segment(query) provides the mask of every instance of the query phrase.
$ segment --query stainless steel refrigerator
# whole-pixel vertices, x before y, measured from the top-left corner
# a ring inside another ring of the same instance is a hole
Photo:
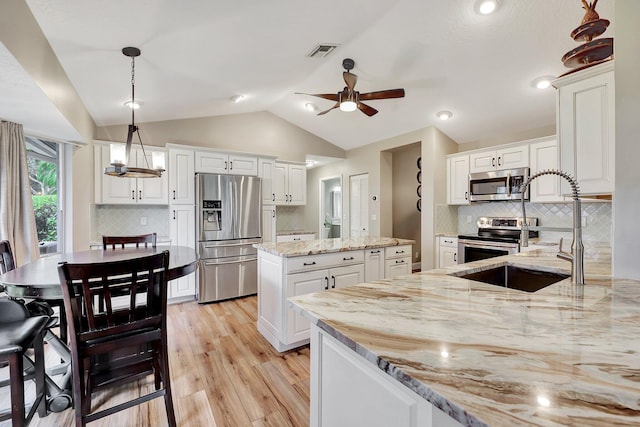
[[[217,301],[257,293],[257,250],[251,245],[261,242],[261,181],[259,177],[200,173],[196,177],[197,219],[196,236],[199,257],[198,290],[197,297],[199,303]]]

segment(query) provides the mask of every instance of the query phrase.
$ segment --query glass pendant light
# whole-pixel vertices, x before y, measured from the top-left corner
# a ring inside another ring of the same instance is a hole
[[[128,132],[126,144],[111,144],[110,149],[110,160],[111,166],[105,168],[104,174],[112,176],[137,178],[160,177],[165,168],[165,160],[163,152],[152,152],[151,167],[150,165],[143,146],[138,128],[135,124],[135,108],[131,108],[132,117],[132,121],[128,128]],[[142,149],[144,160],[145,158],[146,168],[140,167],[129,167],[132,140],[134,134],[137,134],[138,140]],[[139,56],[141,52],[140,49],[133,47],[126,47],[122,49],[123,54],[131,58],[131,105],[135,105],[135,57]]]

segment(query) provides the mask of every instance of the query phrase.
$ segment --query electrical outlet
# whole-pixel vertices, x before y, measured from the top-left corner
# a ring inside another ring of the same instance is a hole
[[[415,259],[418,259],[419,257],[419,253],[417,250],[415,253]]]
[[[140,225],[147,225],[147,217],[143,216],[141,217],[140,218]]]
[[[472,221],[472,216],[470,215],[469,214],[466,218],[466,222],[469,223],[473,222]]]

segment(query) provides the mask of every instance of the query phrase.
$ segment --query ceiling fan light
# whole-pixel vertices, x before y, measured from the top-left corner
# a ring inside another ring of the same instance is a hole
[[[357,110],[357,106],[356,102],[352,101],[344,101],[340,103],[340,109],[341,111],[350,112]]]
[[[436,114],[436,117],[443,121],[451,118],[453,114],[449,111],[441,111]]]
[[[124,103],[124,106],[131,109],[139,109],[143,103],[142,101],[129,100]]]

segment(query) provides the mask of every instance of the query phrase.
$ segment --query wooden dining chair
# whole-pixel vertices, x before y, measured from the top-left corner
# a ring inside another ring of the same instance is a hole
[[[77,264],[61,263],[58,268],[66,309],[72,357],[73,383],[73,400],[76,427],[164,395],[169,426],[176,426],[170,382],[166,324],[168,251],[135,259],[89,264]],[[137,380],[153,374],[156,391],[104,409],[100,406],[92,413],[92,394],[102,388],[131,383],[137,388]],[[114,308],[111,295],[127,292],[129,303],[124,307]],[[104,297],[105,307],[102,311],[96,302],[96,296]]]
[[[151,233],[149,234],[126,236],[103,236],[103,249],[105,250],[109,248],[114,249],[117,247],[123,248],[131,246],[132,247],[140,247],[143,243],[145,248],[150,246],[154,249],[156,247],[157,233]]]
[[[15,267],[14,259],[9,241],[5,240],[0,240],[0,274],[3,274],[14,269]],[[3,285],[0,285],[0,292],[4,291]]]

